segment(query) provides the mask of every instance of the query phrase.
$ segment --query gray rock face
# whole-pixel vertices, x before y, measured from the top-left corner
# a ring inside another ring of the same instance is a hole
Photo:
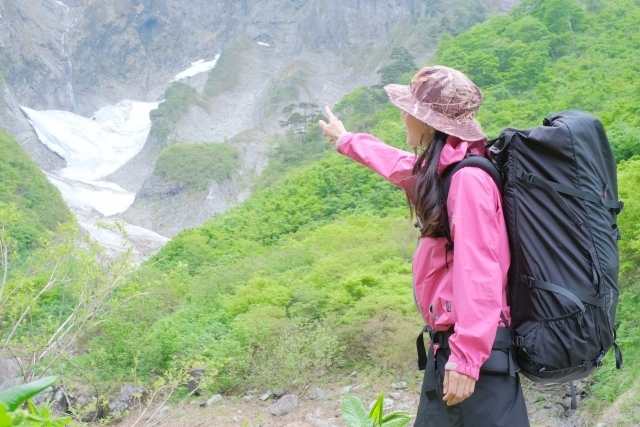
[[[141,191],[132,207],[121,217],[132,224],[148,228],[164,236],[172,236],[186,227],[196,226],[247,198],[254,179],[259,176],[266,161],[265,142],[271,134],[281,131],[277,123],[282,107],[292,102],[310,101],[320,105],[332,105],[353,88],[378,83],[377,70],[384,64],[393,46],[407,45],[421,63],[432,54],[435,38],[433,23],[444,13],[459,17],[458,26],[470,26],[490,13],[511,8],[518,0],[486,0],[470,11],[463,2],[439,0],[423,4],[413,1],[312,0],[308,1],[272,0],[251,0],[215,2],[204,0],[99,0],[91,1],[71,0],[36,2],[5,0],[0,5],[0,59],[5,65],[2,97],[7,108],[0,110],[0,121],[44,170],[50,171],[64,167],[64,161],[41,145],[17,106],[22,105],[38,110],[55,109],[74,111],[88,117],[101,107],[127,99],[142,101],[160,101],[171,80],[198,59],[211,60],[218,54],[235,56],[228,67],[219,69],[217,78],[223,80],[222,89],[213,96],[206,95],[207,73],[183,80],[205,96],[202,105],[192,105],[187,113],[175,123],[168,137],[168,142],[221,142],[229,140],[246,147],[237,176],[229,182],[212,183],[208,192],[189,193],[151,176],[155,162],[163,146],[150,138],[142,152],[107,178],[130,191]]]
[[[0,358],[0,385],[5,381],[14,379],[21,373],[20,366],[22,361],[10,356],[1,355]]]
[[[109,403],[108,407],[110,416],[117,417],[132,409],[139,408],[141,404],[145,401],[148,396],[148,393],[145,388],[131,384],[124,384],[121,388],[120,393],[113,399]]]
[[[289,394],[282,397],[275,403],[267,408],[267,411],[271,414],[275,416],[282,416],[292,412],[298,408],[298,396],[291,394]]]

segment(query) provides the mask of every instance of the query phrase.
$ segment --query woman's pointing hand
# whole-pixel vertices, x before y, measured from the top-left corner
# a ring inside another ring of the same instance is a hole
[[[337,119],[331,111],[328,106],[324,108],[330,123],[327,123],[323,120],[319,120],[318,124],[323,132],[324,136],[328,137],[330,143],[334,143],[343,135],[347,132],[344,126],[341,121]]]

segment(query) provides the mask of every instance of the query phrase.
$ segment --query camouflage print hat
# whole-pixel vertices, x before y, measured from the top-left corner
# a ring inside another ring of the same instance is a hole
[[[413,77],[409,86],[393,84],[388,85],[384,88],[391,102],[396,106],[427,124],[440,131],[467,141],[474,141],[486,139],[480,124],[475,118],[477,112],[482,102],[482,92],[466,75],[454,69],[442,66],[424,67]]]

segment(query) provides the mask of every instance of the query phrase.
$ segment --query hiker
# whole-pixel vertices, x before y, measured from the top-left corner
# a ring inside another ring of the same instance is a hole
[[[470,79],[459,71],[441,66],[422,68],[412,79],[409,86],[391,84],[384,88],[391,102],[402,110],[408,144],[413,153],[388,146],[371,135],[350,133],[327,107],[329,122],[319,121],[319,126],[338,152],[373,170],[406,192],[412,216],[416,216],[421,235],[413,260],[413,285],[414,297],[431,338],[419,406],[415,426],[458,427],[529,426],[527,412],[512,352],[509,332],[510,312],[506,297],[507,273],[510,261],[509,245],[502,209],[500,190],[488,173],[476,167],[464,167],[452,175],[446,201],[441,177],[448,167],[459,162],[468,154],[484,155],[486,138],[475,116],[482,102],[482,93]],[[501,338],[504,345],[496,347]]]

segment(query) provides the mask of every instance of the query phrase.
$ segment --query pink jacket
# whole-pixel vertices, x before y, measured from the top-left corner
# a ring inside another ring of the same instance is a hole
[[[500,320],[501,310],[510,323],[510,314],[505,291],[510,258],[507,234],[503,217],[500,194],[494,182],[487,173],[477,168],[467,167],[457,172],[452,178],[447,204],[451,232],[454,243],[454,254],[446,259],[445,238],[420,238],[413,259],[413,287],[416,303],[424,319],[432,329],[443,331],[454,325],[454,334],[448,339],[451,352],[449,361],[458,364],[455,370],[478,380],[480,367],[489,356],[498,325],[503,326]],[[411,174],[416,154],[390,147],[371,135],[347,133],[337,142],[336,150],[376,172],[414,198],[416,178]],[[463,159],[466,153],[483,154],[484,141],[468,142],[449,136],[440,158],[439,173],[447,166]]]

